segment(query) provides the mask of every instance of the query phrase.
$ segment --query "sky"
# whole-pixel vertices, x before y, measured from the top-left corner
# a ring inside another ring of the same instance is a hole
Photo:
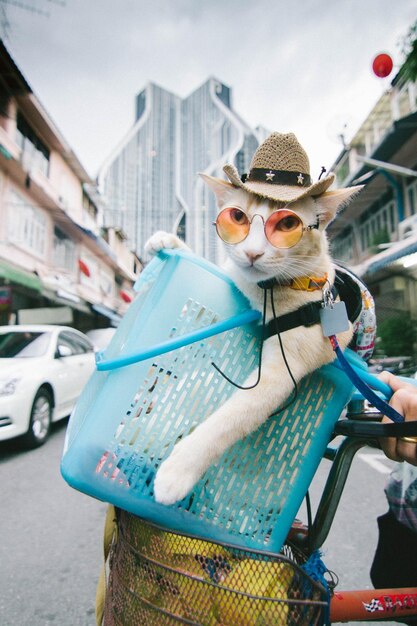
[[[390,84],[403,59],[400,42],[417,18],[417,2],[413,0],[174,0],[0,0],[0,21],[8,20],[5,43],[16,64],[90,176],[96,176],[101,166],[134,123],[135,97],[150,80],[184,98],[213,75],[231,88],[233,109],[252,127],[260,125],[277,132],[294,132],[309,155],[313,179],[318,176],[322,165],[330,169],[342,147],[339,136],[343,131],[348,140]],[[394,70],[389,78],[377,78],[372,71],[372,60],[380,52],[388,52],[394,60]],[[38,12],[26,10],[16,5],[34,6]]]

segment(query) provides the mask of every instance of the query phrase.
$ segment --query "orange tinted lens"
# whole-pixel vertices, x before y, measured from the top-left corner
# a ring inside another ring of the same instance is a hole
[[[216,226],[217,232],[221,239],[227,243],[232,244],[238,243],[244,240],[249,232],[250,224],[249,220],[245,213],[239,209],[234,207],[228,208],[221,211],[217,217],[216,222]]]
[[[265,233],[267,238],[272,245],[278,248],[290,248],[300,241],[303,233],[303,222],[296,214],[291,211],[283,209],[274,212],[267,220],[265,224]]]

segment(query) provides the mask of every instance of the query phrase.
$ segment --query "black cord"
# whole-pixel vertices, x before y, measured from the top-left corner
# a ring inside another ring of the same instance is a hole
[[[218,373],[224,378],[231,384],[236,387],[242,390],[248,390],[252,389],[258,385],[260,381],[261,375],[262,362],[263,342],[263,338],[266,321],[267,290],[264,290],[263,314],[262,321],[261,341],[259,350],[258,367],[258,374],[256,382],[253,385],[245,387],[238,384],[233,381],[223,372],[220,369],[214,362],[211,363]]]
[[[278,338],[280,345],[282,356],[286,367],[294,386],[293,393],[293,398],[285,405],[270,415],[270,417],[275,416],[279,414],[291,406],[295,401],[297,397],[298,393],[298,388],[297,383],[292,373],[286,357],[284,348],[278,324],[273,296],[273,291],[274,290],[270,289],[270,295],[271,305],[275,327],[276,334]]]
[[[294,386],[292,399],[285,405],[270,415],[269,417],[276,416],[291,406],[296,400],[298,393],[298,388],[297,383],[292,373],[286,357],[278,325],[273,296],[273,287],[267,286],[264,290],[263,314],[262,321],[262,329],[261,342],[259,351],[258,368],[258,374],[256,382],[253,385],[245,387],[238,384],[233,381],[213,362],[211,364],[221,376],[234,386],[242,390],[248,390],[252,389],[260,383],[262,365],[263,339],[264,331],[266,323],[266,317],[267,295],[269,290],[274,323],[275,325],[276,334],[278,338],[283,359],[286,367]]]
[[[313,522],[312,515],[312,510],[311,505],[310,494],[308,490],[305,497],[306,504],[307,520],[308,535],[307,533],[308,547],[308,554],[311,554],[312,550],[311,551],[312,531]]]

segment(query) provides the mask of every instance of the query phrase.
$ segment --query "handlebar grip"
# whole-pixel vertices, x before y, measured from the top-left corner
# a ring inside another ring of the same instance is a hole
[[[417,421],[400,422],[392,423],[384,423],[369,421],[346,419],[342,419],[336,423],[334,430],[334,435],[340,435],[358,437],[370,437],[374,438],[389,437],[417,436]]]

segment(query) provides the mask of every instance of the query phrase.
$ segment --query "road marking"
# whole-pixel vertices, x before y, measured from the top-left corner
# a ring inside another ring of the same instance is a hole
[[[391,463],[382,453],[376,452],[378,453],[358,453],[359,458],[369,465],[374,469],[380,473],[385,474],[390,474],[393,468],[389,466],[385,463]]]

